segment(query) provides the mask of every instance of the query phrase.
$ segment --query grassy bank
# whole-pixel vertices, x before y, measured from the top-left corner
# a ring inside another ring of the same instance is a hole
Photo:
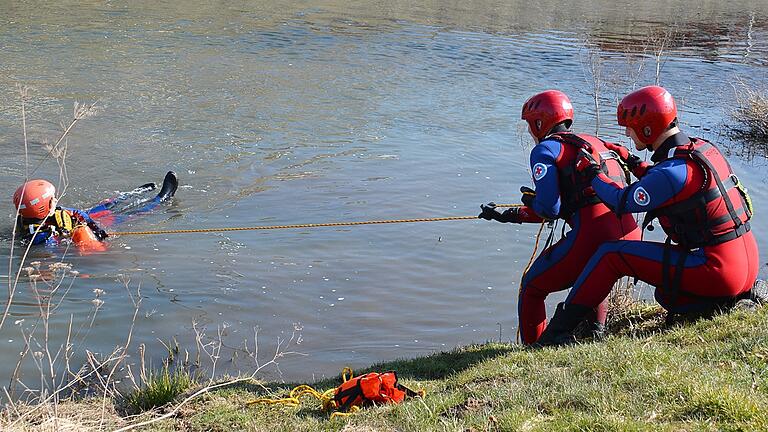
[[[768,430],[768,307],[755,311],[738,311],[686,324],[665,325],[653,308],[638,311],[625,317],[606,341],[556,349],[525,350],[513,345],[485,344],[411,360],[392,362],[374,366],[370,370],[395,369],[406,386],[426,389],[427,397],[397,405],[366,409],[347,418],[329,420],[328,414],[320,410],[318,401],[307,397],[298,408],[276,405],[244,406],[247,401],[257,396],[284,397],[292,385],[242,383],[200,396],[180,409],[174,417],[157,422],[141,430],[252,431],[404,431],[449,430],[453,431],[538,430]],[[99,424],[98,418],[84,424],[88,412],[101,413],[101,400],[75,405],[63,404],[60,409],[60,422],[79,421],[79,426]],[[139,421],[117,417],[110,407],[102,423],[108,429]],[[338,382],[330,380],[313,384],[320,390],[334,388]],[[38,428],[30,420],[16,426],[18,430]]]

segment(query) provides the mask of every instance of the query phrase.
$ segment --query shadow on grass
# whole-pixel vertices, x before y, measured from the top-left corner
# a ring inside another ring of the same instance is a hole
[[[353,371],[356,376],[372,372],[396,371],[399,378],[404,378],[416,380],[439,380],[469,368],[480,362],[503,355],[510,352],[522,349],[520,345],[492,343],[480,345],[473,345],[456,349],[449,352],[440,352],[423,357],[378,363],[366,368]],[[250,383],[239,383],[227,388],[246,391],[255,395],[271,397],[285,394],[295,387],[303,383],[265,383],[264,386]],[[341,375],[309,384],[320,392],[337,387],[342,382]]]
[[[489,343],[481,345],[472,345],[447,352],[438,352],[425,357],[413,359],[398,360],[376,364],[359,372],[364,373],[374,371],[395,370],[399,377],[417,380],[432,380],[443,379],[451,375],[465,370],[483,361],[523,349],[522,345],[510,344]]]
[[[458,373],[486,360],[490,359],[523,349],[520,345],[493,343],[489,343],[481,345],[474,345],[458,348],[449,352],[441,352],[418,358],[389,361],[375,364],[369,367],[355,371],[355,377],[371,372],[382,372],[392,370],[396,371],[399,379],[403,378],[422,381],[427,380],[442,380],[454,374]],[[298,417],[307,418],[327,419],[329,415],[328,411],[321,410],[319,401],[317,408],[302,407],[294,414]],[[342,381],[340,376],[336,378],[327,379],[311,384],[320,392],[337,387]],[[285,393],[296,385],[279,385]]]

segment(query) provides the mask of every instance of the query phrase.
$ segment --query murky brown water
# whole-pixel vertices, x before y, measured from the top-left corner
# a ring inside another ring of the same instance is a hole
[[[518,200],[518,186],[528,184],[526,136],[518,126],[519,106],[533,93],[554,86],[571,95],[577,110],[576,129],[595,131],[593,64],[600,66],[600,134],[621,137],[613,122],[616,99],[635,87],[655,82],[655,52],[666,33],[671,37],[663,52],[660,80],[678,99],[687,131],[723,143],[735,151],[730,160],[751,191],[758,215],[768,213],[765,160],[740,158],[740,147],[722,134],[734,104],[732,84],[740,77],[764,85],[768,63],[768,9],[765,2],[644,2],[583,1],[567,9],[554,2],[354,2],[270,2],[267,6],[240,2],[164,4],[153,2],[24,4],[0,1],[0,147],[4,154],[0,210],[11,214],[10,195],[25,175],[16,82],[34,87],[28,119],[34,165],[43,155],[39,142],[55,138],[59,122],[70,118],[73,101],[98,101],[100,114],[79,124],[69,140],[67,205],[82,206],[176,170],[183,184],[173,204],[119,228],[124,229],[176,229],[477,214],[480,202]],[[298,327],[302,338],[289,349],[306,354],[281,360],[282,377],[299,381],[336,373],[338,369],[495,339],[514,339],[517,285],[531,252],[537,227],[466,221],[302,230],[117,238],[109,252],[91,256],[69,254],[63,259],[81,273],[54,314],[52,346],[64,337],[70,318],[81,331],[77,347],[104,353],[124,341],[134,311],[120,275],[128,277],[130,290],[140,287],[143,300],[132,344],[146,343],[158,363],[164,342],[173,338],[194,350],[193,323],[213,336],[222,327],[226,344],[237,347],[258,328],[263,357]],[[22,345],[21,329],[30,329],[39,314],[27,279],[18,285],[12,316],[0,333],[0,379],[10,376]],[[37,249],[31,257],[46,266],[61,259],[62,250]],[[47,160],[38,175],[58,179],[58,167]],[[764,251],[767,224],[758,219],[753,226]],[[92,322],[94,289],[104,290],[103,303]],[[221,368],[250,368],[242,353],[235,365],[223,358]],[[8,258],[10,242],[2,239],[2,256]],[[10,231],[10,215],[2,228]]]

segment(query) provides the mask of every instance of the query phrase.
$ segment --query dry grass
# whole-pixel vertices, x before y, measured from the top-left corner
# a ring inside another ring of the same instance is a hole
[[[0,418],[0,422],[4,431],[13,432],[22,432],[33,431],[37,432],[58,431],[68,432],[73,431],[86,431],[112,429],[122,426],[126,423],[113,409],[109,409],[104,417],[103,415],[101,401],[96,398],[76,403],[63,402],[55,406],[51,403],[42,408],[38,405],[17,405],[18,412],[13,415],[7,411]],[[23,421],[15,422],[16,418],[23,418]]]
[[[735,137],[744,141],[745,146],[748,146],[760,151],[763,155],[768,154],[768,88],[764,84],[760,85],[751,85],[742,80],[739,80],[733,84],[736,100],[736,107],[732,113],[732,117],[736,122],[731,128]]]

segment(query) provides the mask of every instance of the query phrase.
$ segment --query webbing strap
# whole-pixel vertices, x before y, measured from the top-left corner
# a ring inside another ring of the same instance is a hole
[[[668,236],[665,242],[662,260],[662,286],[665,292],[669,294],[670,304],[674,305],[678,299],[681,289],[681,285],[685,262],[689,252],[686,248],[681,248],[678,252],[678,259],[674,266],[671,264],[671,255],[672,249],[671,240]]]
[[[737,230],[743,223],[736,213],[732,202],[722,181],[719,176],[717,171],[709,160],[705,157],[704,157],[702,152],[698,150],[692,150],[690,153],[694,159],[707,166],[712,174],[729,213]]]
[[[359,397],[364,401],[368,400],[364,395],[360,379],[359,378],[355,386],[347,389],[340,392],[334,396],[334,400],[339,404],[338,409],[341,411],[348,411],[354,402]],[[346,400],[342,401],[345,396]]]

